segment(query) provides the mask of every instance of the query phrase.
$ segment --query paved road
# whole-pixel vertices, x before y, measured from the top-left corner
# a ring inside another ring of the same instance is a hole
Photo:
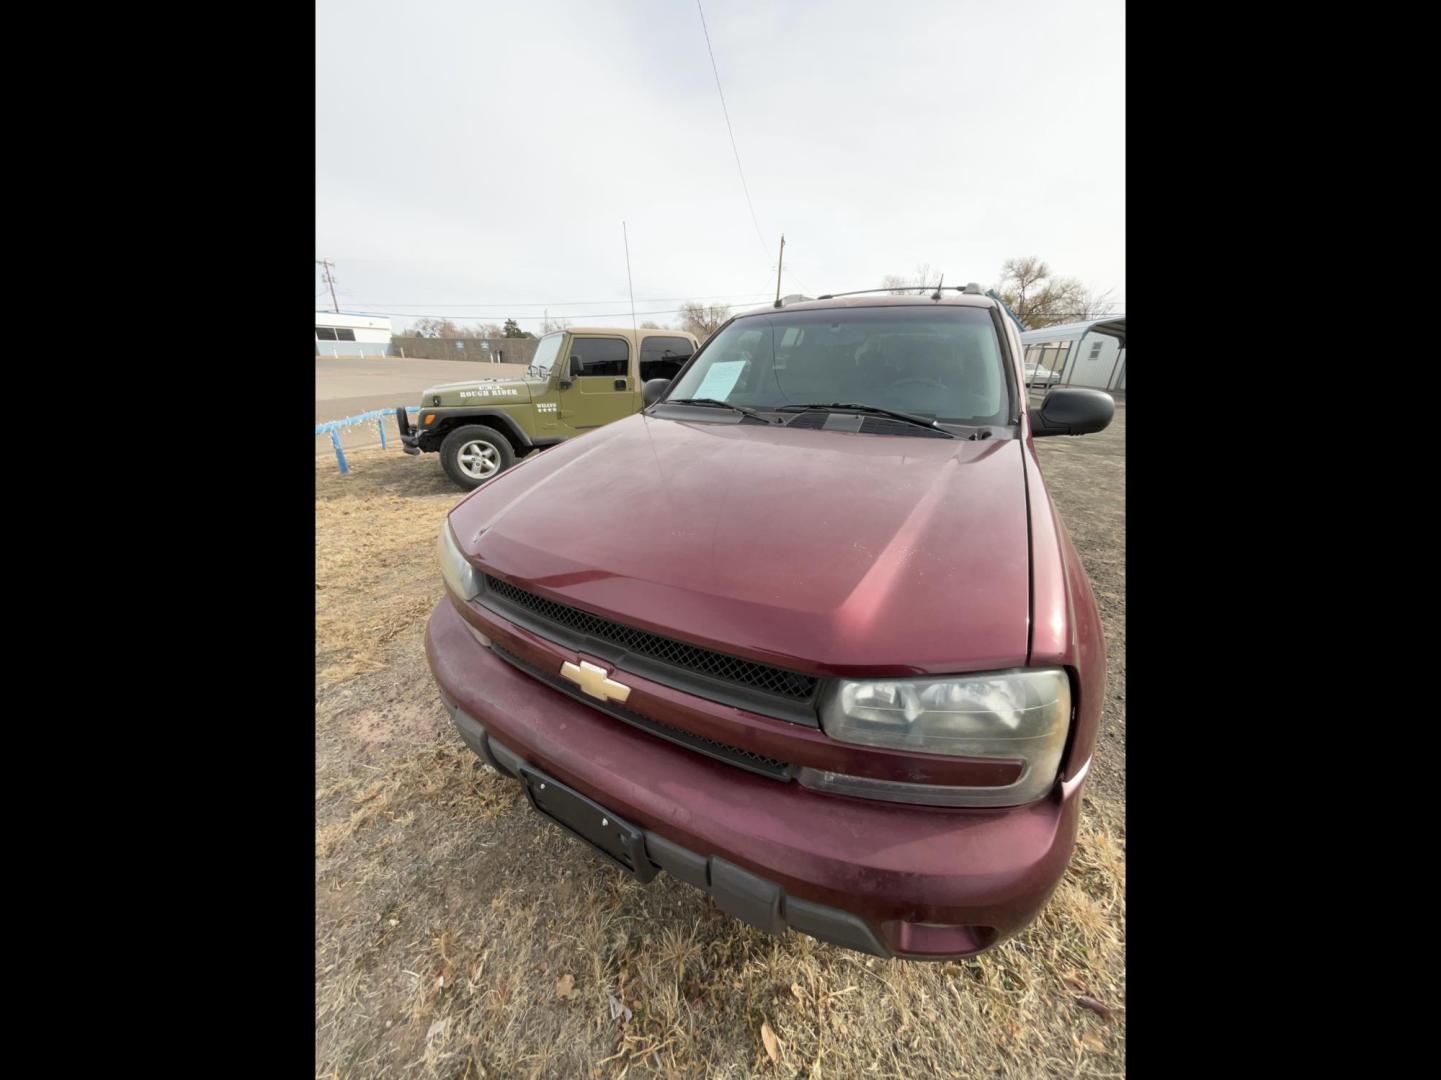
[[[524,374],[524,365],[457,361],[407,359],[395,357],[336,358],[316,357],[316,423],[337,419],[376,409],[419,404],[421,391],[434,384],[481,378],[511,378]]]

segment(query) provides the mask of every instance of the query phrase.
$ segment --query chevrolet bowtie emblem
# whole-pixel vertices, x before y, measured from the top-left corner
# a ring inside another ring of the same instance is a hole
[[[584,693],[602,701],[612,700],[620,702],[626,701],[631,688],[610,678],[605,669],[581,660],[579,665],[563,662],[560,673],[562,677],[577,684]]]

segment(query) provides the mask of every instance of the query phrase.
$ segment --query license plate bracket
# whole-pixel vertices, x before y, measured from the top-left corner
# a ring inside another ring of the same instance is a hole
[[[643,830],[621,819],[602,806],[530,765],[521,765],[519,774],[527,797],[533,808],[584,841],[605,858],[642,882],[650,882],[659,870],[646,856]]]

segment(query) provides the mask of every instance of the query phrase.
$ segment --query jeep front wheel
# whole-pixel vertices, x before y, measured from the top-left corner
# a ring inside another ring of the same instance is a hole
[[[508,440],[494,429],[480,425],[465,425],[454,430],[446,436],[440,449],[442,465],[448,476],[462,488],[473,489],[511,466],[515,459],[513,450]]]

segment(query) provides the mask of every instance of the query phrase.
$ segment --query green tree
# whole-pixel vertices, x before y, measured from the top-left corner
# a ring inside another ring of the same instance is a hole
[[[531,338],[535,336],[531,332],[521,330],[514,319],[507,319],[504,324],[503,331],[504,338]]]

